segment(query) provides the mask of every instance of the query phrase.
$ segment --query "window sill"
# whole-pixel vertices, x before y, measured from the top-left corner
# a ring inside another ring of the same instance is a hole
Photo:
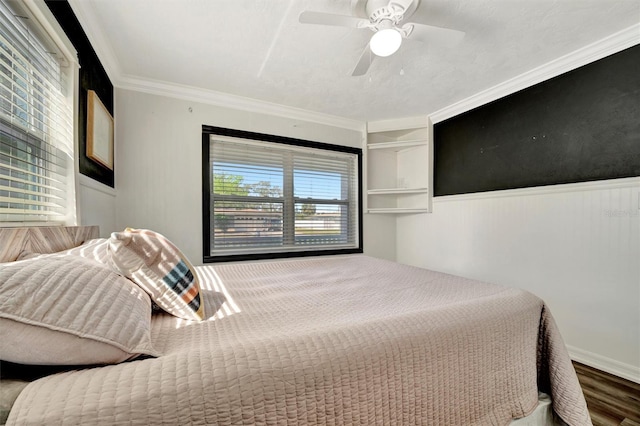
[[[203,263],[218,263],[225,262],[246,261],[272,259],[290,258],[316,256],[338,255],[349,254],[359,254],[363,253],[363,248],[349,248],[347,249],[331,249],[323,250],[301,251],[277,252],[246,254],[214,255],[216,256],[203,256]]]

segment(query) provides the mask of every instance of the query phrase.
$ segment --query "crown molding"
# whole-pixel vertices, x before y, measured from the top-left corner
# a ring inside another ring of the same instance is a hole
[[[250,112],[265,114],[306,121],[341,128],[358,131],[364,134],[367,124],[364,122],[287,106],[259,100],[201,88],[142,78],[124,74],[116,55],[111,46],[106,35],[97,30],[100,26],[95,19],[96,14],[92,9],[91,3],[80,0],[68,0],[74,12],[114,86],[118,88],[197,102]]]
[[[265,114],[299,120],[364,132],[366,127],[366,122],[339,117],[287,106],[211,90],[161,81],[139,78],[131,76],[123,76],[115,84],[118,88],[179,99],[191,101],[255,113]]]
[[[561,57],[474,95],[428,115],[434,124],[495,100],[577,68],[628,48],[640,43],[640,23],[612,35]]]

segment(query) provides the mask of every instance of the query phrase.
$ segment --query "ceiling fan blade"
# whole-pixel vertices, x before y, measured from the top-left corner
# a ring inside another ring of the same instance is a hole
[[[370,23],[368,20],[349,16],[332,14],[310,11],[304,11],[299,16],[299,23],[312,24],[327,25],[348,27],[357,28],[363,28]]]
[[[370,49],[369,44],[367,44],[360,57],[358,62],[353,70],[351,76],[361,76],[366,74],[368,70],[376,55],[373,54]]]
[[[453,47],[462,41],[465,35],[465,33],[461,31],[445,28],[428,25],[413,23],[409,23],[413,28],[408,37],[409,39],[429,43],[433,43],[445,47]]]

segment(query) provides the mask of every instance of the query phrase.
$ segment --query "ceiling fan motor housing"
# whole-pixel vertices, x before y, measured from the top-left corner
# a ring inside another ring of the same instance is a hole
[[[385,21],[390,21],[394,26],[399,24],[399,23],[403,18],[404,10],[393,5],[389,5],[376,10],[371,14],[369,18],[372,23],[377,25]]]
[[[398,24],[402,20],[410,17],[418,7],[420,0],[352,0],[351,5],[353,15],[363,18],[368,19],[373,23],[377,23],[382,19],[392,19],[394,24]]]

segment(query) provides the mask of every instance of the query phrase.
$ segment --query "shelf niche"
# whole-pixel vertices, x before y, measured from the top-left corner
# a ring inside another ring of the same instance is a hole
[[[416,117],[407,119],[370,122],[367,126],[366,165],[366,182],[367,186],[366,209],[367,213],[395,214],[408,214],[427,213],[431,211],[432,186],[432,127],[428,117]]]

